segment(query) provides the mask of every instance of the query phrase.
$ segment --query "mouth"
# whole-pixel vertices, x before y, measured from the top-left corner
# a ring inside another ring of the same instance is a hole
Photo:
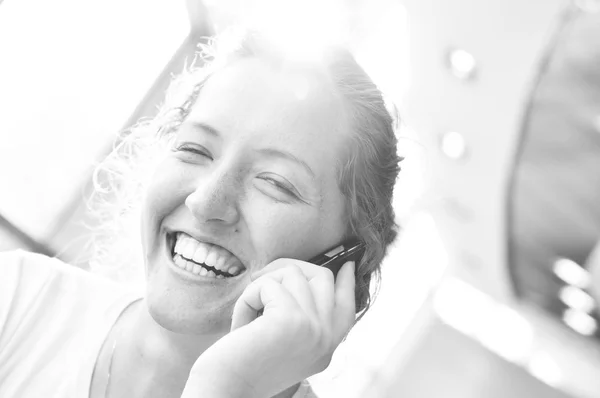
[[[199,241],[184,232],[173,232],[167,234],[167,242],[169,246],[173,262],[178,268],[191,274],[206,278],[221,279],[237,277],[246,271],[245,267],[239,259],[225,248],[214,244]]]

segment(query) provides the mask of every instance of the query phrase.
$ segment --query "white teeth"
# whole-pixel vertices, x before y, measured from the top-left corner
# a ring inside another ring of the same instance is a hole
[[[217,251],[215,247],[212,247],[207,256],[206,257],[205,264],[210,265],[208,266],[214,267],[216,263],[217,257]]]
[[[181,268],[185,268],[186,264],[186,261],[180,256],[182,255],[177,254],[174,258],[174,262]]]
[[[192,239],[187,239],[185,245],[183,249],[182,255],[187,259],[192,259],[198,245],[198,242]]]
[[[174,256],[174,263],[180,268],[188,272],[198,275],[206,277],[221,279],[225,277],[222,275],[216,275],[213,271],[209,271],[205,268],[201,266],[190,261],[185,260],[179,253]]]
[[[192,271],[194,267],[194,263],[190,261],[186,261],[186,265],[185,269],[189,272],[193,272]]]
[[[176,242],[174,250],[175,253],[181,253],[181,249],[183,240],[181,239],[177,239]]]
[[[226,270],[229,268],[224,267],[225,263],[230,259],[228,257],[221,255],[222,256],[218,256],[216,262],[214,266],[215,268],[224,271],[222,270]]]
[[[205,263],[206,258],[208,250],[206,246],[207,245],[199,244],[196,249],[193,255],[193,258],[194,262],[199,263],[197,264]]]
[[[238,275],[245,269],[236,257],[232,255],[229,251],[216,245],[197,241],[185,233],[179,232],[176,236],[176,241],[174,247],[174,258],[175,262],[179,267],[197,275],[201,275],[205,274],[210,277],[211,273],[203,272],[203,266],[196,274],[195,266],[201,264],[205,264],[222,272],[230,274],[234,276]],[[194,260],[187,265],[188,260]],[[213,276],[216,277],[215,272],[211,272]]]
[[[236,265],[235,265],[229,269],[228,272],[229,273],[233,275],[237,275],[239,273],[240,269],[240,267]]]

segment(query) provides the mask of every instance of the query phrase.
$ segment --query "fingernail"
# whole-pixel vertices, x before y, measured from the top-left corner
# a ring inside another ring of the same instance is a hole
[[[354,273],[355,270],[355,263],[356,262],[352,261],[347,262],[351,265],[349,265]]]

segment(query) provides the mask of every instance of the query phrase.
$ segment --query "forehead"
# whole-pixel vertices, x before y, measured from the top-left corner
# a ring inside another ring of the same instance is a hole
[[[317,159],[327,153],[338,153],[349,131],[344,105],[329,80],[323,75],[311,70],[274,65],[258,58],[238,60],[224,69],[216,72],[207,80],[189,116],[190,121],[203,121],[227,135],[231,134],[237,139],[250,139],[257,143],[285,145],[287,149],[312,150],[306,156]]]

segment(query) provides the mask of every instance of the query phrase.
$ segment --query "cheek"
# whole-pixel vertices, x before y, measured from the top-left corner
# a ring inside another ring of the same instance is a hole
[[[251,240],[256,250],[257,260],[264,265],[278,258],[285,257],[307,260],[312,257],[339,242],[343,233],[337,221],[330,220],[328,216],[318,209],[296,205],[277,204],[266,207],[257,207],[247,212],[245,217]]]
[[[142,217],[142,233],[146,241],[155,235],[163,218],[185,202],[186,194],[183,189],[185,185],[184,175],[172,167],[169,167],[168,162],[162,162],[153,174],[148,185],[143,194]]]

